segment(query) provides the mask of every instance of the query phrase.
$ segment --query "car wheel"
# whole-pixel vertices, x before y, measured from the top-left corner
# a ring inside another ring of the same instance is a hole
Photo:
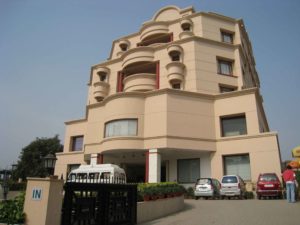
[[[196,196],[195,197],[194,199],[197,200],[200,198]]]

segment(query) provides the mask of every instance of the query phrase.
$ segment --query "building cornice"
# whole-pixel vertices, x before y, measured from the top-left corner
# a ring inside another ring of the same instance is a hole
[[[64,123],[67,125],[86,122],[88,114],[88,110],[91,109],[104,106],[109,102],[115,99],[122,98],[134,97],[135,98],[144,98],[166,94],[170,94],[182,96],[186,96],[205,99],[214,101],[215,100],[228,98],[240,96],[244,95],[255,94],[258,99],[260,95],[258,89],[259,88],[253,88],[245,89],[237,91],[223,93],[217,94],[212,94],[197,92],[192,92],[188,91],[180,90],[165,88],[166,89],[162,89],[146,92],[122,92],[113,94],[105,98],[102,102],[91,104],[86,106],[86,114],[85,118],[76,120],[68,121]]]
[[[220,138],[215,141],[219,142],[234,141],[249,139],[263,138],[268,137],[273,137],[273,136],[277,137],[278,133],[276,132],[265,132],[267,133],[262,133],[254,135],[242,135],[238,136],[226,137]]]
[[[160,50],[166,48],[170,45],[181,44],[186,43],[190,41],[196,41],[208,43],[215,45],[217,45],[228,48],[235,49],[241,48],[240,46],[242,45],[238,44],[232,44],[214,40],[197,36],[194,36],[174,41],[167,43],[154,46],[140,47],[138,47],[128,50],[129,53],[125,52],[122,56],[119,57],[114,59],[110,59],[101,63],[93,65],[91,68],[92,70],[101,67],[106,66],[122,61],[127,54],[137,51],[141,48],[153,49],[153,51]]]
[[[198,92],[192,92],[188,91],[165,88],[161,89],[147,92],[123,92],[114,94],[107,97],[101,102],[93,104],[87,106],[88,110],[90,108],[94,108],[105,105],[110,101],[119,98],[125,98],[130,97],[143,98],[160,95],[165,94],[171,94],[183,96],[188,96],[213,100],[228,98],[245,95],[252,94],[256,94],[258,90],[257,88],[252,88],[236,91],[217,94],[210,94]]]
[[[65,122],[65,126],[66,125],[74,124],[79,123],[77,124],[85,122],[88,120],[85,118],[81,119],[68,121]]]
[[[168,25],[174,24],[180,22],[183,18],[186,19],[190,19],[199,16],[206,16],[212,18],[218,19],[224,21],[224,20],[228,22],[234,23],[238,23],[242,26],[240,27],[244,27],[244,24],[242,19],[237,19],[212,12],[194,12],[194,13],[184,16],[184,17],[169,21],[153,21],[153,19],[151,20],[143,23],[139,31],[125,36],[123,36],[113,41],[112,46],[109,57],[107,60],[111,60],[113,52],[113,45],[114,47],[116,43],[123,39],[127,39],[141,35],[143,29],[145,29],[145,28],[153,23],[157,23],[161,22]],[[184,9],[181,9],[182,12],[187,11],[193,9],[193,7],[188,7]],[[248,35],[247,37],[247,41],[249,41]]]
[[[77,155],[84,154],[84,151],[74,151],[70,152],[61,152],[54,154],[57,156],[72,155]]]

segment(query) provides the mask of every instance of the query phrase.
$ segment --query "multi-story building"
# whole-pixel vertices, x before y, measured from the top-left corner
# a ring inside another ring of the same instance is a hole
[[[119,165],[125,169],[129,180],[150,182],[169,181],[176,181],[180,183],[193,183],[198,177],[211,177],[220,178],[225,174],[238,174],[246,180],[251,181],[256,180],[260,172],[275,172],[280,176],[280,154],[277,133],[270,132],[263,106],[263,101],[260,91],[259,78],[255,68],[255,62],[250,41],[242,20],[228,17],[213,13],[197,12],[191,7],[183,9],[173,6],[168,6],[158,11],[151,20],[143,24],[138,32],[113,41],[110,55],[107,61],[92,66],[88,87],[88,98],[85,118],[66,122],[66,129],[64,151],[57,154],[55,174],[65,176],[73,168],[81,164],[113,163]]]

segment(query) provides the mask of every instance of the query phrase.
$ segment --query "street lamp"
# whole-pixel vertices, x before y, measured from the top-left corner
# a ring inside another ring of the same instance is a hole
[[[11,165],[12,169],[12,172],[16,170],[18,165],[17,164],[13,164]]]
[[[6,170],[1,171],[1,174],[3,174],[3,184],[2,182],[3,196],[4,200],[7,200],[7,196],[9,189],[8,182],[9,176],[8,178],[9,174],[9,171],[5,169]]]
[[[48,173],[49,176],[54,174],[54,169],[56,160],[57,160],[56,156],[50,153],[44,157],[44,167],[47,169]]]

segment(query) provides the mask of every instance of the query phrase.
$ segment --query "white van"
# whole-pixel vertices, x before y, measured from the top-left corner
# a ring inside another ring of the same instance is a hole
[[[118,165],[110,164],[100,164],[96,165],[83,165],[79,166],[79,168],[72,170],[69,175],[68,178],[67,182],[72,182],[93,183],[126,183],[126,175],[124,169],[120,168]]]

